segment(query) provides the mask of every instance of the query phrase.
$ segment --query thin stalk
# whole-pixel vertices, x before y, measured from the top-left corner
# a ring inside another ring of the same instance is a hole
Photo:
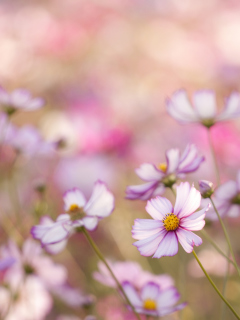
[[[234,265],[238,273],[238,274],[240,278],[240,270],[237,264],[236,260],[231,244],[230,239],[227,232],[226,228],[220,215],[219,214],[219,213],[211,197],[210,196],[210,200],[217,215],[220,223],[224,232],[226,240],[228,244],[229,249],[233,259]]]
[[[222,256],[226,258],[226,260],[230,263],[235,267],[234,262],[221,250],[218,246],[205,231],[206,230],[201,230],[200,232],[211,244]]]
[[[123,295],[125,299],[131,308],[135,315],[138,320],[141,320],[140,316],[136,312],[134,307],[128,298],[123,288],[117,279],[109,265],[102,254],[93,240],[85,228],[83,228],[82,231],[86,237],[89,243],[101,261],[103,262],[110,273],[112,277],[116,283],[119,290]]]
[[[202,270],[212,286],[217,293],[220,297],[225,303],[229,308],[238,320],[240,320],[240,318],[239,316],[230,304],[224,297],[214,283],[203,266],[198,258],[198,257],[194,250],[193,249],[193,254],[199,265]]]
[[[172,185],[170,188],[174,196],[176,197],[176,192],[174,188],[173,187]]]
[[[210,129],[207,130],[208,134],[208,139],[211,152],[214,164],[215,171],[217,184],[219,187],[220,183],[220,176],[219,169],[216,156],[214,149],[213,143],[210,131]]]
[[[227,268],[224,278],[223,285],[222,293],[224,297],[225,295],[226,289],[229,276],[230,268],[230,264],[228,261]],[[222,301],[221,310],[221,315],[220,320],[224,320],[225,318],[225,312],[226,306]],[[228,250],[228,257],[230,253],[229,247]]]

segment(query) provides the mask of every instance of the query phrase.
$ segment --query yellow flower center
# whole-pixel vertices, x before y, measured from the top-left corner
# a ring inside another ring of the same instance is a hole
[[[72,212],[70,213],[78,211],[80,209],[78,205],[76,204],[71,204],[70,209],[69,207],[69,212]]]
[[[167,231],[172,231],[177,229],[179,225],[179,221],[178,217],[174,214],[172,213],[170,213],[166,215],[162,221],[163,221],[164,226]]]
[[[148,299],[144,301],[144,306],[143,304],[144,309],[151,310],[156,310],[156,308],[157,306],[155,301],[151,299]]]
[[[159,169],[165,173],[166,173],[167,169],[167,164],[165,163],[160,163],[158,166]]]

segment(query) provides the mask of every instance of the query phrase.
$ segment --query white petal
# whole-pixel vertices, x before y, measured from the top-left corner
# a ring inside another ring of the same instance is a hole
[[[177,170],[179,163],[180,157],[180,153],[179,149],[171,149],[166,151],[167,167],[167,174],[172,173],[173,173]]]
[[[11,106],[12,105],[18,108],[22,108],[26,107],[26,106],[29,101],[31,97],[30,92],[24,89],[15,89],[10,95]]]
[[[142,289],[141,294],[141,299],[144,301],[148,299],[155,300],[156,300],[159,293],[159,287],[156,283],[152,282],[148,282]]]
[[[88,230],[92,231],[93,230],[97,227],[98,222],[98,218],[96,217],[85,217],[82,219],[84,227]]]
[[[135,289],[130,283],[126,281],[127,282],[122,283],[122,286],[125,293],[130,301],[134,307],[140,307],[142,306],[142,302],[138,294]]]
[[[161,308],[166,308],[172,306],[176,304],[180,297],[180,295],[175,287],[172,287],[160,292],[158,299],[158,304],[160,307]]]
[[[53,254],[57,254],[59,253],[66,247],[67,243],[67,239],[65,239],[61,241],[53,244],[48,244],[44,246],[45,249],[48,253]]]
[[[227,100],[225,107],[223,111],[217,118],[218,121],[227,120],[240,116],[240,97],[239,93],[235,92],[231,94]]]
[[[67,238],[72,227],[70,226],[64,226],[63,228],[63,225],[58,223],[54,223],[56,224],[49,229],[44,235],[41,240],[42,244],[45,245],[49,244],[56,243],[63,240]]]
[[[153,193],[158,189],[158,182],[154,182],[156,181],[152,182],[148,182],[144,184],[128,186],[126,190],[126,198],[132,200],[138,199],[141,200],[147,200],[152,197]]]
[[[204,159],[204,157],[199,157],[198,154],[198,150],[195,145],[192,144],[187,146],[179,162],[178,171],[180,173],[184,173],[193,171],[197,169],[200,164]]]
[[[69,211],[71,206],[72,205],[76,205],[80,208],[85,206],[86,202],[85,196],[83,194],[78,188],[74,188],[70,190],[69,190],[64,194],[63,199],[65,205],[64,206],[65,211]]]
[[[147,202],[146,211],[151,215],[153,219],[160,220],[162,220],[166,214],[171,213],[173,212],[173,208],[171,202],[167,199],[159,196],[154,199],[151,199],[151,200]]]
[[[178,251],[178,240],[176,235],[174,231],[169,231],[171,232],[167,232],[167,233],[160,243],[153,257],[154,258],[160,258],[163,256],[174,256]]]
[[[202,239],[198,236],[190,231],[186,230],[183,229],[179,227],[176,232],[177,232],[177,235],[178,239],[182,246],[184,250],[188,253],[192,252],[194,244],[196,246],[198,246],[202,244]]]
[[[84,211],[90,216],[95,216],[103,218],[111,214],[114,208],[114,198],[113,194],[109,191],[104,183],[100,181],[97,181],[94,186],[92,195],[87,203],[84,208]]]
[[[153,164],[147,163],[145,163],[140,166],[140,167],[135,170],[137,174],[142,180],[147,181],[160,181],[164,175],[164,173],[159,171]]]
[[[197,112],[201,119],[211,119],[215,118],[216,114],[216,101],[215,94],[213,91],[207,90],[200,90],[202,91],[197,91],[193,96],[193,104]]]
[[[43,106],[45,103],[44,99],[40,98],[35,98],[33,99],[27,103],[26,108],[25,110],[30,111],[36,110],[42,107],[43,107]]]
[[[134,224],[132,230],[132,237],[135,239],[139,240],[147,238],[161,231],[163,227],[163,225],[162,221],[158,220],[146,219],[136,219],[134,222]]]

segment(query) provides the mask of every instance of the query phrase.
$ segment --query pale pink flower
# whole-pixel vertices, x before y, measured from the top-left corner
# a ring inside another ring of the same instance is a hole
[[[166,162],[156,166],[150,163],[145,163],[140,166],[136,171],[137,175],[147,183],[139,185],[128,186],[126,192],[126,198],[133,200],[137,199],[146,200],[157,195],[162,195],[166,187],[171,187],[180,178],[184,178],[186,173],[195,172],[203,161],[204,161],[204,157],[199,155],[196,146],[193,144],[187,146],[181,155],[179,149],[169,149],[166,153]]]
[[[18,110],[31,111],[37,110],[45,105],[45,103],[44,99],[40,98],[32,98],[30,92],[24,89],[17,89],[9,93],[4,89],[0,86],[0,104],[2,108],[6,113],[11,114]]]
[[[126,281],[122,285],[125,292],[130,301],[134,307],[137,313],[149,315],[151,316],[162,317],[166,315],[182,309],[187,305],[184,303],[177,305],[176,304],[180,297],[180,295],[175,287],[171,287],[164,290],[160,289],[159,285],[153,282],[149,282],[143,286],[140,292],[139,292],[133,287],[131,283]]]
[[[44,247],[47,246],[49,250],[59,250],[48,245],[59,244],[61,249],[65,244],[64,240],[66,240],[75,230],[75,228],[84,227],[89,230],[93,230],[97,227],[98,221],[110,215],[114,208],[114,196],[107,188],[104,182],[100,181],[97,181],[94,186],[92,194],[89,200],[86,201],[85,197],[79,189],[75,188],[70,190],[65,193],[64,198],[65,208],[66,214],[61,214],[54,223],[49,220],[39,225],[35,226],[30,230],[35,239],[39,239]]]
[[[204,220],[206,211],[208,210],[208,206],[200,211],[194,212],[199,208],[201,200],[201,194],[192,185],[192,188],[188,182],[183,182],[177,188],[176,202],[174,208],[168,199],[161,197],[157,197],[147,202],[146,211],[151,215],[154,220],[146,219],[136,219],[132,231],[133,238],[139,240],[133,244],[138,248],[142,256],[153,256],[155,258],[159,258],[163,256],[174,256],[178,251],[178,243],[179,241],[183,248],[188,253],[192,252],[194,245],[198,246],[202,244],[202,239],[191,231],[201,230],[205,224]]]
[[[109,264],[114,274],[120,283],[127,281],[131,283],[136,289],[140,289],[147,283],[152,281],[160,286],[161,290],[165,289],[174,285],[174,281],[169,275],[163,274],[159,275],[155,275],[147,271],[142,270],[141,266],[136,262],[131,261],[121,262],[112,262],[108,261],[108,265]],[[94,272],[93,276],[96,280],[105,285],[111,287],[117,287],[115,282],[112,277],[105,265],[100,261],[98,264],[99,271]]]
[[[217,107],[215,93],[210,90],[201,90],[194,92],[193,98],[192,105],[188,98],[185,90],[178,90],[173,94],[171,98],[168,98],[166,102],[167,108],[168,113],[175,119],[181,123],[185,124],[188,123],[201,123],[208,128],[212,126],[216,123],[222,121],[228,120],[240,116],[240,95],[236,92],[232,93],[226,101],[224,110],[220,113],[217,112]]]

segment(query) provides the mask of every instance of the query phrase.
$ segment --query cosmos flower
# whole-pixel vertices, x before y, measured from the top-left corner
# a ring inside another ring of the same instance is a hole
[[[206,211],[208,210],[208,206],[200,211],[195,212],[200,205],[201,199],[201,194],[192,185],[192,188],[188,182],[182,182],[177,188],[176,202],[174,208],[168,199],[159,196],[147,202],[146,211],[152,216],[153,220],[147,219],[136,219],[132,231],[133,238],[139,240],[133,244],[138,248],[142,256],[153,256],[153,258],[159,258],[163,256],[174,256],[178,251],[178,243],[179,241],[183,248],[188,253],[192,252],[194,245],[198,246],[202,244],[202,239],[191,231],[201,230],[205,224],[204,220]]]
[[[213,187],[213,183],[209,181],[205,180],[200,180],[199,182],[199,186],[200,192],[203,198],[209,198],[213,193],[214,192]]]
[[[227,216],[232,217],[238,217],[240,213],[240,169],[237,174],[236,181],[232,180],[230,180],[226,182],[221,185],[216,189],[212,198],[213,201],[217,209],[220,216],[223,217],[227,215]],[[218,220],[217,216],[213,207],[211,207],[207,215],[207,219],[208,218],[211,220]],[[210,201],[206,199],[202,201],[203,206],[204,205]]]
[[[0,104],[2,108],[6,113],[10,115],[17,111],[21,109],[25,111],[33,111],[38,109],[44,106],[46,104],[45,103],[44,99],[40,98],[32,98],[30,93],[28,90],[22,89],[17,89],[9,93],[4,89],[0,86]]]
[[[164,274],[159,275],[155,275],[147,271],[142,270],[141,266],[136,262],[130,261],[112,262],[108,261],[112,271],[120,283],[126,282],[126,281],[130,282],[132,286],[137,289],[141,289],[146,283],[151,282],[157,283],[162,290],[173,286],[174,282],[172,278],[168,275]],[[98,264],[99,271],[94,272],[93,277],[98,281],[103,284],[107,286],[117,288],[116,283],[113,279],[111,275],[105,265],[100,261]]]
[[[122,286],[124,290],[130,301],[134,307],[137,313],[144,314],[151,316],[156,316],[161,317],[179,310],[183,309],[186,305],[186,303],[184,303],[177,305],[176,304],[180,297],[179,293],[175,287],[171,287],[167,289],[163,290],[160,289],[159,285],[153,282],[149,282],[142,288],[140,292],[137,291],[131,284],[132,283],[125,281]]]
[[[209,90],[201,90],[194,92],[193,98],[192,105],[188,98],[185,90],[178,90],[171,96],[173,97],[167,99],[166,104],[167,110],[170,115],[176,120],[183,124],[190,123],[201,123],[205,126],[209,128],[219,121],[223,121],[233,119],[238,116],[240,116],[240,95],[236,92],[232,93],[226,101],[224,110],[220,113],[217,112],[217,108],[215,95],[213,91]]]
[[[171,187],[176,182],[178,178],[184,178],[186,173],[189,173],[197,170],[200,165],[204,160],[204,156],[199,156],[197,148],[193,143],[192,145],[188,144],[183,153],[181,155],[179,149],[169,149],[166,153],[166,163],[163,163],[157,166],[149,163],[145,163],[140,166],[136,171],[137,175],[147,183],[139,185],[128,186],[126,192],[126,198],[133,200],[138,199],[143,200],[147,200],[157,195],[162,195],[166,187]]]
[[[39,239],[44,247],[47,246],[51,251],[51,244],[60,244],[60,248],[64,247],[64,242],[75,230],[75,228],[84,227],[89,230],[94,230],[97,226],[99,220],[110,215],[114,208],[114,196],[107,188],[104,182],[100,181],[97,181],[94,186],[92,194],[89,200],[86,201],[85,197],[81,191],[77,188],[72,189],[66,192],[64,196],[64,201],[66,214],[61,214],[54,223],[49,220],[39,225],[35,226],[30,230],[35,239]],[[57,249],[52,247],[53,251]]]

